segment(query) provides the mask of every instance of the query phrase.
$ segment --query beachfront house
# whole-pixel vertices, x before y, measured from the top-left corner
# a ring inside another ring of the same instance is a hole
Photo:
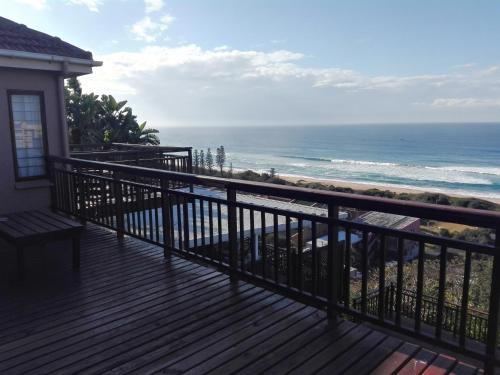
[[[32,29],[0,16],[0,168],[2,172],[0,180],[0,214],[36,208],[48,207],[50,200],[48,170],[46,160],[47,155],[69,156],[67,128],[65,117],[64,90],[64,78],[92,73],[92,68],[102,64],[93,60],[92,54],[57,38]]]
[[[420,228],[421,222],[420,218],[373,211],[364,213],[357,218],[356,217],[356,222],[403,231],[411,233],[420,233]],[[413,241],[405,241],[403,248],[403,257],[405,261],[414,260],[418,255],[418,243]],[[385,245],[388,259],[396,259],[398,250],[398,241],[396,237],[387,236]],[[375,259],[376,255],[374,252],[378,249],[379,243],[379,238],[376,236],[369,236],[368,245],[368,251],[369,257]]]

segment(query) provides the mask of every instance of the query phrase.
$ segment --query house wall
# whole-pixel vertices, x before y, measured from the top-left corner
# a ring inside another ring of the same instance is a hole
[[[40,179],[28,181],[15,181],[15,167],[8,104],[7,90],[21,90],[40,91],[44,92],[46,129],[46,135],[48,148],[47,153],[53,155],[65,156],[68,141],[64,138],[65,119],[60,104],[60,97],[63,81],[57,73],[31,70],[0,68],[0,215],[13,212],[50,207],[50,185],[48,179]]]

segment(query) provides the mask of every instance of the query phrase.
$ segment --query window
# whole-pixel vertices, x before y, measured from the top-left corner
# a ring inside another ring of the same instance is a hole
[[[20,180],[46,177],[45,146],[43,97],[41,93],[15,93],[9,93],[9,98],[12,136],[14,145],[14,153],[16,174],[16,178]]]

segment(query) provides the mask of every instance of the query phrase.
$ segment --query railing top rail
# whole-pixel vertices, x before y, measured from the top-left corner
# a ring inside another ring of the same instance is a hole
[[[355,208],[365,210],[369,210],[455,223],[480,227],[496,229],[500,228],[500,212],[457,207],[444,206],[432,204],[353,194],[318,190],[307,188],[278,185],[267,183],[238,180],[207,176],[202,176],[185,173],[166,171],[156,169],[80,159],[49,156],[48,161],[69,164],[76,166],[104,169],[134,175],[156,178],[163,178],[198,185],[223,188],[262,195],[275,196]]]
[[[167,152],[175,152],[188,151],[192,150],[192,147],[167,146],[153,145],[141,145],[137,144],[119,143],[112,143],[113,147],[129,149],[139,150],[144,149],[160,151]]]
[[[179,151],[167,151],[155,149],[139,149],[135,150],[119,150],[97,151],[71,152],[76,158],[81,157],[87,157],[110,156],[124,156],[142,154],[148,155],[149,154],[154,154],[168,152],[181,152]],[[187,155],[177,155],[177,157],[181,158],[183,157],[187,157]]]

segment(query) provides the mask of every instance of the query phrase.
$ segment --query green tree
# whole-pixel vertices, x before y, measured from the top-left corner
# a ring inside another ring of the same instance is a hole
[[[135,127],[130,131],[128,143],[140,144],[159,145],[160,143],[159,137],[156,135],[160,132],[156,129],[150,128],[146,128],[146,122],[144,122],[137,127]]]
[[[200,153],[200,161],[199,159],[200,171],[202,173],[204,173],[205,167],[205,155],[203,150],[201,150]]]
[[[149,144],[158,145],[160,141],[157,135],[158,130],[146,127],[146,122],[139,124],[130,107],[126,106],[127,101],[118,101],[111,95],[103,95],[100,97],[94,94],[83,94],[81,86],[79,82],[76,78],[72,78],[67,81],[65,88],[65,95],[67,118],[70,136],[70,143],[81,144],[108,144],[114,142],[118,142],[140,144]]]
[[[199,153],[197,149],[196,150],[195,148],[193,157],[195,173],[199,174]]]
[[[100,110],[99,96],[92,93],[88,94],[83,94],[79,81],[75,78],[69,78],[65,87],[65,101],[70,143],[75,144],[81,144],[102,143],[103,132],[100,131],[98,121]]]
[[[207,151],[205,163],[206,163],[206,167],[208,170],[210,175],[212,173],[214,166],[214,161],[212,153],[210,148],[208,148]]]
[[[221,145],[218,149],[217,147],[216,159],[216,163],[220,169],[221,177],[223,174],[223,168],[225,164],[226,160],[226,156],[224,146]]]

